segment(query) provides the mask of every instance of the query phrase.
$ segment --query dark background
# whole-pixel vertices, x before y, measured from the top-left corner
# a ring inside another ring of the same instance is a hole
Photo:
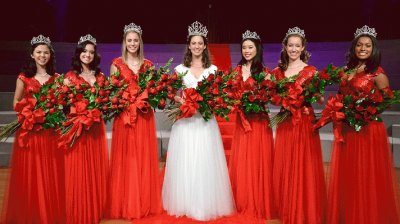
[[[281,41],[289,27],[298,26],[305,30],[307,39],[312,42],[351,41],[356,28],[361,27],[366,24],[376,28],[378,35],[378,39],[400,39],[400,30],[398,12],[400,12],[400,0],[349,0],[289,1],[285,0],[271,1],[266,0],[262,1],[242,0],[237,1],[213,0],[162,1],[140,0],[110,0],[106,1],[92,0],[6,0],[3,5],[0,20],[3,32],[0,36],[0,40],[9,40],[26,41],[41,33],[50,37],[52,41],[63,42],[77,42],[80,36],[90,33],[103,43],[121,43],[124,25],[134,22],[142,27],[144,42],[165,44],[176,43],[185,43],[188,25],[197,20],[207,25],[209,32],[209,40],[213,43],[235,43],[240,42],[242,33],[247,29],[258,32],[264,43],[277,43]]]

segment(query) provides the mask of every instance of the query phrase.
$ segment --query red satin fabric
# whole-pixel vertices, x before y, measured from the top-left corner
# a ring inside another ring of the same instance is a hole
[[[159,178],[159,170],[157,144],[156,131],[153,111],[150,109],[145,113],[137,110],[137,118],[134,125],[125,124],[122,115],[116,117],[113,124],[111,162],[111,168],[109,184],[109,190],[107,194],[107,205],[106,214],[108,218],[137,219],[149,215],[160,214],[162,210],[161,199],[161,184]],[[135,75],[119,58],[114,60],[114,64],[126,79]],[[147,59],[141,69],[152,64]],[[131,79],[131,85],[135,85],[135,79]]]
[[[230,159],[229,170],[234,197],[236,204],[237,211],[242,214],[263,219],[271,219],[276,217],[276,211],[274,203],[272,183],[273,153],[273,136],[271,128],[268,126],[269,122],[267,115],[260,115],[254,114],[246,117],[251,127],[252,131],[247,132],[243,127],[241,119],[237,119],[236,128],[232,144],[232,152]]]
[[[329,210],[328,223],[335,224],[339,223],[352,224],[372,224],[385,223],[396,224],[400,223],[398,198],[396,198],[396,193],[398,188],[389,147],[386,130],[383,123],[379,122],[371,122],[368,126],[364,126],[359,133],[350,127],[344,124],[342,130],[344,139],[344,143],[336,141],[333,148],[333,153],[331,165],[329,191]]]
[[[65,154],[65,178],[66,200],[66,210],[67,222],[72,224],[83,223],[87,224],[100,222],[104,214],[106,199],[106,193],[108,169],[108,154],[104,123],[101,119],[100,122],[94,122],[89,130],[83,130],[81,134],[75,141],[74,145],[70,148],[66,149]],[[76,85],[84,83],[89,84],[82,78],[73,72],[68,72],[65,77],[69,79],[72,85]],[[96,75],[96,80],[104,78],[103,74]]]
[[[21,147],[16,140],[13,146],[13,152],[11,162],[11,169],[9,181],[4,199],[1,223],[41,223],[45,224],[60,223],[65,223],[65,192],[63,183],[64,179],[64,163],[63,152],[57,149],[57,135],[53,129],[45,130],[34,130],[26,132],[26,147]],[[24,97],[30,97],[32,93],[39,90],[40,84],[35,78],[27,78],[21,73],[19,77],[24,83]],[[16,131],[15,139],[19,139],[23,130],[20,129]],[[49,83],[55,78],[50,78]]]
[[[303,114],[298,123],[294,125],[291,118],[287,119],[278,125],[276,132],[275,152],[274,163],[273,180],[275,201],[278,208],[280,218],[283,223],[298,224],[317,224],[324,223],[326,211],[326,194],[322,156],[319,134],[314,132],[312,126],[313,115],[305,115]]]
[[[392,162],[392,157],[389,146],[386,130],[383,122],[372,121],[366,126],[362,127],[361,131],[357,132],[346,124],[342,124],[342,128],[343,142],[335,141],[333,148],[333,152],[330,175],[329,192],[329,208],[328,223],[334,224],[339,223],[354,224],[359,223],[368,224],[387,223],[396,224],[400,223],[400,208],[399,199],[397,194],[398,186]],[[374,77],[384,72],[380,66],[375,73],[358,73],[349,81],[347,85],[341,87],[340,91],[344,94],[361,93],[369,93],[374,88],[376,89]]]
[[[106,191],[108,164],[107,146],[105,134],[105,126],[103,122],[96,123],[87,131],[83,131],[81,136],[75,140],[74,145],[65,152],[65,175],[66,197],[66,205],[67,223],[75,224],[78,223],[98,223],[102,219],[106,201]]]

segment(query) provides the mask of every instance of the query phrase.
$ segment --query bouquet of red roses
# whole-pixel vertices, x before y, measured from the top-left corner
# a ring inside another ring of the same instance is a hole
[[[314,129],[320,128],[330,122],[333,122],[334,126],[335,138],[342,142],[340,122],[344,122],[348,125],[354,128],[357,132],[361,130],[363,126],[367,125],[369,122],[374,121],[382,122],[380,115],[382,112],[393,104],[400,103],[400,90],[393,91],[388,87],[380,90],[373,88],[369,92],[359,91],[352,91],[347,94],[347,91],[343,88],[344,92],[336,95],[335,97],[331,96],[325,108],[322,112],[322,117],[314,124]]]
[[[62,80],[58,83],[57,94],[63,96],[66,108],[64,111],[66,114],[67,120],[63,122],[60,127],[61,131],[61,140],[59,143],[59,147],[72,146],[76,138],[80,136],[83,130],[89,130],[95,122],[101,122],[102,118],[102,110],[108,111],[106,104],[110,101],[109,95],[111,90],[107,89],[110,83],[104,76],[99,76],[96,83],[91,87],[87,84],[71,85],[64,85]]]
[[[337,84],[341,82],[342,78],[345,74],[343,68],[338,68],[330,64],[323,70],[316,72],[312,70],[303,70],[297,75],[289,78],[285,78],[276,92],[276,96],[271,99],[274,104],[281,104],[284,110],[283,110],[272,118],[270,125],[274,126],[283,121],[291,115],[294,123],[296,123],[300,118],[302,113],[310,113],[307,108],[304,107],[304,104],[309,104],[317,102],[319,97],[323,96],[328,85]]]
[[[156,71],[153,66],[144,72],[139,74],[139,85],[141,93],[147,90],[148,96],[148,101],[151,107],[155,109],[164,109],[166,106],[167,99],[173,100],[176,95],[177,91],[183,87],[182,80],[183,75],[175,73],[171,75],[169,74],[170,70],[170,65],[174,59],[171,58],[164,66],[160,66]]]
[[[33,90],[29,96],[24,98],[16,104],[15,109],[18,119],[8,124],[0,129],[0,139],[4,140],[14,133],[17,129],[21,128],[22,130],[18,139],[18,143],[23,147],[28,143],[26,137],[29,131],[37,131],[39,130],[58,127],[65,119],[63,111],[63,105],[59,104],[55,93],[56,85],[55,83],[50,83],[42,86],[38,89]]]
[[[183,97],[184,103],[181,105],[172,105],[167,111],[168,117],[173,120],[177,120],[184,117],[191,117],[198,111],[204,119],[207,122],[214,114],[228,120],[228,114],[232,111],[234,103],[237,101],[233,93],[227,88],[233,84],[231,79],[232,73],[225,73],[222,71],[218,71],[214,74],[210,74],[207,78],[204,78],[198,83],[196,88],[188,88],[183,91]]]

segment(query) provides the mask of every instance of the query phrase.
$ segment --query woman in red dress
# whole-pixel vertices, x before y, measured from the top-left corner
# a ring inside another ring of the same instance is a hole
[[[229,170],[234,197],[238,213],[244,214],[263,219],[270,219],[276,216],[274,207],[272,183],[273,153],[273,137],[272,130],[269,126],[269,117],[267,113],[255,113],[246,115],[245,118],[249,123],[251,130],[245,128],[242,120],[238,117],[232,145],[232,153],[229,165]],[[241,45],[242,58],[235,70],[242,80],[241,87],[244,91],[247,89],[252,89],[255,81],[252,77],[253,74],[258,74],[262,72],[269,73],[268,68],[264,67],[263,62],[263,47],[259,36],[254,32],[247,31],[242,35],[243,39]]]
[[[108,165],[108,155],[104,121],[93,123],[89,130],[84,130],[81,135],[75,141],[72,147],[67,149],[65,155],[65,175],[66,197],[66,207],[67,223],[88,223],[99,223],[103,216],[106,200],[106,192]],[[72,60],[73,70],[68,72],[65,76],[64,84],[71,86],[83,85],[89,88],[106,77],[100,71],[99,65],[100,59],[96,47],[96,40],[90,34],[80,38]]]
[[[57,143],[54,139],[58,137],[54,129],[44,129],[38,130],[37,123],[32,130],[27,132],[26,136],[23,134],[26,130],[19,129],[16,133],[11,164],[11,171],[8,189],[3,205],[2,223],[41,223],[48,224],[65,222],[64,179],[64,160],[62,151],[57,149]],[[39,92],[42,85],[52,83],[56,77],[55,66],[54,51],[50,43],[50,39],[40,35],[32,39],[29,59],[19,75],[16,83],[16,87],[13,104],[14,108],[23,98],[26,99],[33,98],[33,94]],[[23,144],[20,139],[24,137],[27,141]]]
[[[396,197],[398,187],[394,172],[386,129],[383,122],[372,121],[358,131],[344,123],[342,125],[343,142],[334,141],[329,186],[329,208],[328,223],[336,224],[341,223],[352,224],[361,223],[368,224],[387,223],[396,224],[400,223],[399,212],[399,202]],[[341,94],[349,95],[363,93],[369,96],[372,90],[378,91],[389,86],[389,81],[380,65],[381,56],[377,43],[375,29],[366,26],[357,30],[348,53],[347,69],[353,70],[348,77],[348,82],[340,87]]]
[[[301,108],[301,115],[295,116],[291,116],[278,125],[276,131],[274,166],[273,177],[274,195],[280,218],[285,223],[295,224],[293,223],[315,224],[324,223],[326,206],[326,192],[320,139],[319,134],[314,132],[312,127],[312,123],[315,119],[312,106],[308,104],[303,104]],[[306,41],[304,31],[297,27],[289,29],[283,41],[283,45],[279,67],[275,68],[272,73],[278,80],[297,75],[295,83],[301,85],[312,77],[318,70],[314,67],[306,64],[309,58],[309,54],[306,50]]]
[[[112,218],[137,219],[145,216],[158,214],[162,211],[161,200],[161,186],[159,180],[159,170],[156,131],[155,125],[154,114],[150,107],[145,111],[133,111],[127,109],[114,119],[112,136],[111,167],[109,186],[107,209],[107,217]],[[113,60],[111,67],[111,73],[119,72],[120,74],[129,85],[138,85],[139,73],[143,72],[152,67],[154,65],[148,60],[144,59],[142,36],[142,32],[141,28],[133,23],[124,27],[124,33],[122,45],[122,56]],[[131,119],[136,115],[136,119]]]

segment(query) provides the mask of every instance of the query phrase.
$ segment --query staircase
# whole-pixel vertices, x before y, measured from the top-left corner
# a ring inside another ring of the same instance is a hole
[[[231,148],[236,122],[236,114],[231,114],[228,121],[217,116],[217,121],[219,126],[222,138],[223,145],[227,163],[229,163],[229,158],[231,154]],[[212,57],[213,64],[217,66],[219,70],[229,70],[231,66],[230,45],[226,44],[209,44],[209,50]]]

